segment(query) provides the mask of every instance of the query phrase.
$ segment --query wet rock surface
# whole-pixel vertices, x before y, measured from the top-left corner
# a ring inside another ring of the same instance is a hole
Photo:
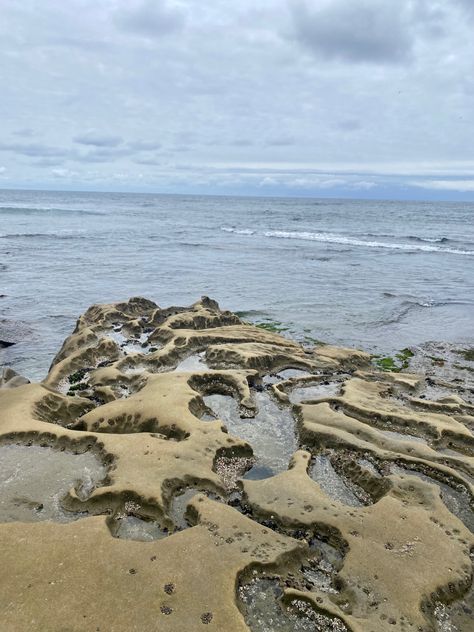
[[[239,596],[242,601],[246,622],[252,632],[313,632],[317,630],[321,632],[347,632],[348,628],[340,620],[323,615],[312,608],[305,601],[298,599],[290,600],[287,604],[283,604],[281,600],[283,592],[277,580],[264,578],[253,580],[239,589]]]
[[[444,365],[430,347],[412,356],[409,369],[398,373],[378,371],[364,352],[323,345],[306,349],[274,332],[248,325],[207,298],[187,308],[161,308],[146,299],[135,298],[123,303],[92,306],[78,321],[75,332],[64,342],[43,384],[29,384],[11,371],[3,374],[0,395],[0,543],[1,547],[0,608],[6,630],[63,630],[80,619],[78,630],[210,630],[269,632],[305,630],[368,632],[468,632],[473,611],[472,590],[474,427],[469,350],[449,348]]]
[[[291,457],[297,448],[297,441],[294,426],[294,421],[292,413],[288,406],[280,406],[271,396],[268,392],[258,392],[251,392],[256,408],[254,416],[250,417],[248,412],[242,417],[238,404],[232,397],[218,394],[204,397],[205,405],[212,411],[216,417],[223,421],[229,433],[238,437],[249,443],[252,447],[255,462],[245,476],[252,478],[265,478],[276,474],[287,469]]]
[[[422,393],[426,399],[438,399],[456,394],[461,395],[466,402],[474,405],[474,349],[468,346],[449,343],[429,342],[414,348],[414,355],[410,360],[409,367],[411,371],[421,373],[427,377]]]
[[[96,486],[102,484],[106,476],[106,470],[99,458],[90,452],[75,454],[70,451],[61,451],[48,447],[41,447],[34,445],[0,445],[0,522],[33,522],[41,520],[54,520],[60,522],[67,522],[84,516],[84,514],[69,511],[63,506],[63,502],[71,489],[85,501]]]

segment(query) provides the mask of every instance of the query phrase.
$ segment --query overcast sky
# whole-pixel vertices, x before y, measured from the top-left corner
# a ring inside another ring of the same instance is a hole
[[[0,0],[1,93],[0,187],[285,195],[417,198],[474,200],[474,0],[49,0]]]

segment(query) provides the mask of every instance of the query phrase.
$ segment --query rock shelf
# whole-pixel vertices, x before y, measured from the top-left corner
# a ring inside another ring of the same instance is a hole
[[[206,297],[189,307],[162,308],[143,297],[124,302],[90,307],[79,319],[73,333],[65,340],[43,383],[31,383],[10,371],[3,374],[0,389],[0,537],[1,555],[0,602],[3,629],[14,632],[26,630],[113,632],[183,631],[269,632],[301,630],[364,632],[469,632],[473,607],[472,579],[474,468],[474,407],[458,393],[448,371],[381,373],[363,351],[320,345],[309,349],[268,330],[250,326]],[[461,394],[471,392],[466,368]]]

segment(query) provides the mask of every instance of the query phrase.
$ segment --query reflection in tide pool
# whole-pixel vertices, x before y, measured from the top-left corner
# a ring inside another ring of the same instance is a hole
[[[398,464],[393,464],[389,466],[391,473],[401,477],[414,476],[422,480],[427,483],[433,484],[438,486],[441,498],[449,511],[458,517],[465,525],[469,529],[474,533],[474,513],[471,507],[471,499],[469,494],[466,489],[459,485],[455,488],[444,483],[423,473]]]
[[[342,382],[331,382],[327,381],[298,387],[292,390],[289,395],[291,403],[296,404],[305,401],[313,400],[338,396],[340,393]]]
[[[319,454],[315,457],[309,473],[312,479],[318,483],[324,492],[333,499],[350,506],[361,506],[362,503],[347,485],[343,479],[334,469],[328,456],[324,454]]]
[[[131,515],[118,518],[113,529],[113,536],[122,539],[126,539],[147,542],[163,538],[167,536],[168,532],[162,529],[158,523],[154,521],[147,521]]]
[[[280,408],[267,392],[255,392],[254,396],[258,410],[254,418],[241,418],[237,402],[229,396],[215,394],[204,397],[204,402],[224,423],[230,433],[248,442],[252,447],[256,461],[254,467],[247,473],[246,478],[266,478],[288,469],[290,458],[297,449],[297,441],[295,433],[293,414],[289,408]]]
[[[179,362],[174,371],[178,372],[182,372],[203,371],[210,369],[209,368],[204,359],[204,353],[199,353],[187,357]]]

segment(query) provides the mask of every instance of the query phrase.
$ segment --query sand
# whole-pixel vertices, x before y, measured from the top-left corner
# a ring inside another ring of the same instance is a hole
[[[92,306],[79,319],[73,334],[66,339],[43,383],[31,384],[8,369],[0,383],[0,448],[9,456],[0,481],[3,501],[0,516],[0,607],[3,631],[192,631],[199,630],[268,632],[310,630],[466,632],[472,628],[472,578],[474,466],[474,407],[450,386],[449,396],[430,401],[424,392],[432,383],[423,374],[379,372],[363,351],[322,345],[306,348],[271,331],[248,325],[206,297],[189,307],[162,308],[141,297],[122,303]]]

